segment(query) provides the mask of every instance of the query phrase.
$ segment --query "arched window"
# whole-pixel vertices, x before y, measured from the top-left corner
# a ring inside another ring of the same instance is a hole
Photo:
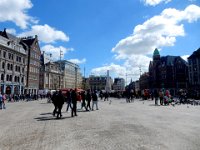
[[[17,76],[14,77],[14,82],[17,82]]]
[[[10,64],[8,62],[7,66],[7,69],[10,70]]]
[[[24,82],[24,78],[22,76],[21,80],[22,84]]]
[[[5,62],[2,62],[2,67],[4,70],[5,66]]]
[[[9,79],[12,83],[12,75],[10,75]]]
[[[1,79],[3,82],[4,78],[4,74],[1,74]]]
[[[17,82],[20,82],[20,77],[17,77]]]
[[[13,69],[13,65],[11,63],[10,68],[12,71]]]
[[[18,67],[16,66],[15,66],[15,70],[16,72]]]
[[[9,81],[9,75],[6,76],[6,81]]]

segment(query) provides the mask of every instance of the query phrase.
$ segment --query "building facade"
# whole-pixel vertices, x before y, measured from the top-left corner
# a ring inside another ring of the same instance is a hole
[[[125,89],[125,80],[122,78],[115,78],[114,81],[113,86],[113,90],[118,91],[124,91]]]
[[[28,53],[27,56],[27,72],[26,81],[25,94],[37,94],[37,93],[39,89],[39,75],[40,63],[40,59],[41,53],[38,38],[36,34],[35,37],[29,36],[31,37],[27,37],[21,38],[21,40],[24,44],[24,47],[26,47]]]
[[[149,74],[150,73],[146,72],[142,74],[139,79],[140,89],[142,90],[149,89]]]
[[[59,64],[53,62],[49,62],[45,64],[43,65],[45,66],[41,67],[40,72],[40,80],[39,89],[44,90],[44,89],[47,90],[45,89],[52,90],[56,90],[64,88],[64,72],[60,70],[60,68]]]
[[[173,95],[177,94],[180,89],[187,89],[188,87],[188,65],[186,61],[184,60],[179,56],[168,56],[160,57],[159,51],[156,48],[153,55],[153,61],[150,61],[149,68],[149,86],[150,90],[159,89],[167,89],[171,91],[169,92]]]
[[[10,94],[23,94],[24,92],[26,81],[27,74],[26,73],[27,52],[20,39],[6,32],[5,28],[4,31],[0,31],[0,89],[1,93]]]
[[[107,76],[96,76],[93,75],[89,76],[89,85],[91,90],[99,90],[97,91],[102,90],[106,90]],[[113,81],[111,77],[109,77],[110,78],[109,81],[112,88],[113,82]]]
[[[63,60],[55,62],[57,63],[61,66],[61,70],[64,72],[63,87],[66,88],[74,89],[75,88],[82,88],[82,75],[80,69],[80,67],[76,64],[66,60]]]
[[[197,50],[193,52],[193,54],[188,57],[188,62],[189,66],[188,70],[189,74],[189,84],[190,90],[194,91],[197,97],[199,97],[200,93],[199,95],[200,91],[200,48],[198,49]]]

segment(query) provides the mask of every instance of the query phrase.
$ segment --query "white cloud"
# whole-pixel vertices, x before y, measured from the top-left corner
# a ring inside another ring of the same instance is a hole
[[[183,21],[187,21],[191,23],[198,20],[200,17],[200,7],[199,7],[195,5],[189,5],[185,10],[181,11],[174,9],[171,8],[163,10],[163,12],[159,15],[151,18],[140,25],[137,25],[134,29],[133,34],[125,38],[118,42],[114,48],[111,50],[116,53],[118,53],[114,56],[118,59],[125,59],[131,56],[132,55],[143,55],[152,54],[153,50],[156,48],[160,48],[170,46],[174,46],[174,45],[176,41],[176,37],[181,36],[185,36],[184,26],[182,23]]]
[[[191,23],[200,19],[200,7],[195,5],[190,5],[181,11],[176,9],[170,8],[163,10],[161,14],[153,17],[149,19],[142,24],[138,25],[134,28],[133,33],[127,37],[119,41],[116,45],[112,50],[115,54],[115,58],[118,59],[125,60],[124,64],[120,67],[126,68],[126,73],[132,75],[134,73],[133,80],[139,79],[138,71],[140,66],[142,73],[149,71],[148,70],[149,63],[152,58],[146,57],[150,54],[152,54],[156,47],[162,50],[163,47],[175,46],[176,38],[181,36],[185,36],[184,23]],[[98,71],[106,71],[105,67],[98,68]],[[187,56],[183,56],[184,60]],[[106,67],[109,68],[109,66]]]
[[[129,83],[132,78],[133,81],[138,80],[138,79],[140,75],[140,70],[141,68],[141,73],[147,72],[148,66],[151,59],[152,58],[150,58],[146,56],[140,55],[135,55],[126,59],[126,60],[123,65],[119,65],[112,63],[108,65],[104,65],[103,67],[100,67],[92,69],[91,74],[98,75],[106,75],[107,70],[109,70],[112,77],[121,77],[127,80],[127,83]]]
[[[191,55],[184,55],[180,57],[186,61],[188,61],[187,58]]]
[[[115,76],[124,76],[124,74],[126,71],[125,67],[118,65],[117,65],[113,63],[109,64],[111,65],[105,65],[102,67],[95,68],[91,70],[91,73],[95,75],[106,75],[107,70],[111,71],[110,72],[115,74]]]
[[[0,3],[0,22],[11,21],[15,23],[18,26],[23,29],[27,28],[27,26],[31,23],[36,23],[39,21],[34,18],[30,16],[27,14],[27,10],[31,9],[33,6],[33,5],[30,0],[1,0]]]
[[[76,64],[82,64],[86,62],[86,59],[84,57],[82,60],[76,59],[71,59],[67,60],[69,61]]]
[[[172,0],[142,0],[145,4],[146,5],[155,6],[161,3],[162,2],[167,3],[171,1]]]
[[[65,54],[67,54],[67,52],[72,51],[74,50],[71,48],[66,48],[62,46],[56,47],[55,47],[52,45],[46,45],[42,47],[41,48],[42,53],[44,51],[45,53],[48,58],[50,57],[48,56],[47,55],[50,55],[51,53],[51,61],[61,60],[60,59],[60,52],[61,50],[61,54],[64,54],[62,55],[61,56],[62,60],[63,59]]]
[[[26,32],[24,32],[18,35],[21,37],[28,36],[38,35],[39,40],[44,43],[53,43],[58,40],[65,41],[69,41],[69,37],[63,32],[55,29],[55,28],[48,26],[50,25],[44,24],[46,25],[36,25],[32,26],[31,30]]]
[[[16,30],[12,28],[8,29],[6,29],[6,33],[7,32],[13,35],[16,35]]]

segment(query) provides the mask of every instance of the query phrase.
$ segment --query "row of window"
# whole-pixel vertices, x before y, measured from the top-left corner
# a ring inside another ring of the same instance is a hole
[[[0,50],[0,57],[3,56],[3,58],[7,58],[10,60],[14,60],[14,55],[12,53],[8,52],[8,56],[6,57],[6,51],[4,51]],[[22,62],[22,59],[24,64],[25,62],[25,58],[23,58],[20,56],[16,56],[16,61],[18,62]]]
[[[12,82],[13,80],[13,76],[11,75],[6,75],[6,81],[8,81]],[[20,77],[19,76],[15,76],[14,78],[14,82],[20,82]],[[4,81],[4,74],[1,74],[1,81]],[[22,84],[24,82],[24,78],[22,76],[21,80]]]
[[[30,67],[30,72],[37,73],[39,73],[39,69],[34,67]]]
[[[7,63],[7,70],[8,70],[12,71],[13,69],[13,64]],[[16,65],[15,67],[15,71],[18,72],[20,72],[21,71],[21,67]],[[2,62],[2,69],[5,69],[5,62]],[[22,68],[22,72],[23,74],[24,72],[24,68]]]
[[[39,55],[36,53],[32,51],[31,53],[31,57],[39,60],[40,59],[40,55]]]

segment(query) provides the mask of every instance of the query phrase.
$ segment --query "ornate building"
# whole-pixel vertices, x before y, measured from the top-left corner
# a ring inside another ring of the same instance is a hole
[[[139,79],[140,89],[140,90],[149,89],[149,74],[150,73],[146,72],[142,74]]]
[[[107,76],[96,76],[93,75],[89,76],[89,81],[90,89],[93,90],[106,90]],[[112,78],[110,76],[109,79],[110,77],[109,81],[111,86],[112,86],[113,82]]]
[[[184,60],[179,56],[168,56],[160,57],[159,51],[156,48],[153,54],[153,61],[150,61],[149,68],[149,85],[151,90],[156,89],[154,88],[159,89],[163,88],[165,89],[169,89],[172,95],[176,94],[180,89],[187,89],[188,87],[188,65],[186,61]]]
[[[34,36],[36,37],[29,36],[31,37],[27,37],[21,38],[22,43],[26,49],[28,53],[27,56],[27,71],[26,82],[25,93],[28,94],[37,94],[37,93],[39,89],[39,78],[40,60],[41,53],[40,49],[37,35]]]
[[[64,76],[63,83],[64,81],[63,87],[66,88],[82,88],[82,75],[80,71],[80,67],[76,64],[66,60],[63,60],[55,62],[57,63],[61,66],[61,70],[64,72]]]
[[[189,76],[189,82],[191,90],[196,91],[196,95],[197,94],[197,92],[199,97],[200,85],[200,48],[198,49],[195,51],[194,51],[192,55],[188,57],[189,69],[188,68]]]
[[[0,91],[1,93],[12,94],[23,94],[26,82],[26,78],[27,76],[26,72],[27,58],[27,54],[26,47],[24,47],[24,43],[22,43],[21,39],[18,38],[6,32],[5,28],[4,31],[0,31]]]
[[[40,72],[40,80],[39,89],[40,89],[57,90],[62,88],[64,87],[63,83],[65,82],[63,82],[64,76],[64,72],[60,70],[60,65],[56,63],[52,62],[49,62],[45,64],[41,67]]]
[[[115,78],[114,81],[113,86],[113,90],[118,91],[124,91],[125,89],[125,80],[122,78]]]

